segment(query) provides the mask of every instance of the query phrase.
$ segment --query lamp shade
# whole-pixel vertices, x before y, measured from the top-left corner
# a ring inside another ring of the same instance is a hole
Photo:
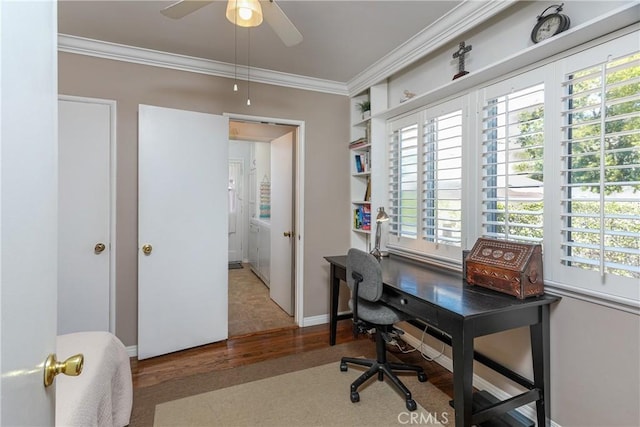
[[[389,220],[389,216],[388,215],[385,211],[383,207],[379,207],[378,209],[378,213],[376,218],[376,222],[378,223],[387,221]]]
[[[226,11],[226,16],[229,21],[241,27],[255,27],[261,24],[263,20],[262,10],[258,0],[229,0]]]

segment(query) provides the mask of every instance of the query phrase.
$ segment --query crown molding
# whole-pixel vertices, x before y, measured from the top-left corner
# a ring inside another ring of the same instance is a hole
[[[453,40],[460,35],[476,27],[514,4],[517,0],[482,1],[466,0],[449,12],[363,71],[347,83],[349,95],[354,96],[374,85],[384,80],[432,52]]]
[[[209,75],[241,80],[245,80],[249,70],[246,66],[230,64],[223,62],[119,44],[69,35],[58,34],[58,51],[138,64]],[[268,84],[298,89],[341,95],[348,95],[347,87],[345,83],[250,67],[251,82]]]
[[[516,0],[496,0],[486,1],[466,0],[448,13],[394,50],[345,83],[251,67],[251,81],[254,82],[339,95],[354,96],[396,73],[499,13],[511,6]],[[126,62],[241,80],[245,80],[249,69],[245,66],[206,59],[148,49],[63,34],[58,34],[58,51],[63,52],[84,55]]]

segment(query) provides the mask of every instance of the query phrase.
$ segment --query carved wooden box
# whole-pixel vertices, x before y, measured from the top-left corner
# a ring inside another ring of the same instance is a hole
[[[520,299],[543,294],[544,292],[542,255],[541,245],[518,243],[501,240],[485,238],[479,238],[465,260],[466,266],[466,279],[469,285],[477,285],[515,296]]]

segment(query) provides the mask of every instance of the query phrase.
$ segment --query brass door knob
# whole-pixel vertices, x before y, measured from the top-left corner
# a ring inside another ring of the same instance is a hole
[[[68,358],[63,362],[58,362],[55,354],[50,354],[45,362],[44,369],[44,386],[47,387],[53,384],[56,375],[62,373],[71,376],[77,376],[81,374],[83,366],[84,358],[83,354],[77,354]]]
[[[106,248],[105,244],[101,243],[97,243],[94,248],[94,252],[97,254],[99,254],[105,250]]]
[[[287,231],[289,232],[285,232],[283,233],[284,237],[292,237],[293,233],[292,231]]]
[[[152,251],[152,245],[148,244],[146,244],[142,246],[142,250],[145,255],[150,255]]]

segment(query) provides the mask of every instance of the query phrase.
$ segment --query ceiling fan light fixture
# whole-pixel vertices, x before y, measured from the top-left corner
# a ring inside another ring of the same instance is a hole
[[[226,17],[230,22],[242,27],[255,27],[260,25],[263,20],[262,10],[258,0],[229,0],[226,11]]]

